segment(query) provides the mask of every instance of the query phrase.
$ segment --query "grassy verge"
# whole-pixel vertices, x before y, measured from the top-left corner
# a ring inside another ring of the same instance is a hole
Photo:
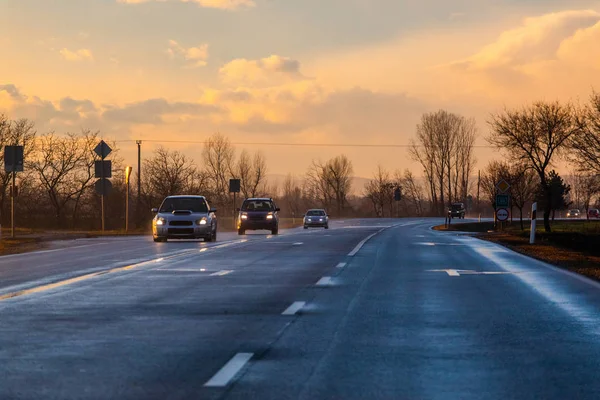
[[[521,230],[519,225],[516,221],[511,225],[506,226],[503,231],[494,231],[492,222],[454,224],[447,228],[443,226],[435,227],[436,230],[469,232],[477,234],[479,238],[500,244],[522,254],[526,255],[595,279],[600,280],[600,232],[600,221],[555,221],[552,226],[553,232],[549,233],[544,232],[543,225],[539,220],[536,232],[536,244],[530,246],[529,241],[530,229]]]
[[[0,255],[18,254],[33,251],[44,249],[46,247],[44,243],[40,240],[36,238],[20,238],[12,239],[8,238],[0,241]]]

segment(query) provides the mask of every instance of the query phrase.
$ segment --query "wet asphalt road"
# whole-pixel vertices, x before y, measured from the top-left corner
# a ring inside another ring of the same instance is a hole
[[[290,230],[278,235],[221,235],[219,243],[178,242],[154,243],[148,238],[93,239],[66,248],[24,255],[0,257],[0,393],[0,399],[596,399],[600,398],[600,285],[596,283],[467,236],[430,231],[436,220],[403,219],[399,220],[351,220],[333,223],[330,230]]]

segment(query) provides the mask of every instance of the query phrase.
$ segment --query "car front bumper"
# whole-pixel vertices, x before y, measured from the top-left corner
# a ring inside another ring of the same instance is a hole
[[[328,221],[324,220],[324,221],[315,220],[317,221],[311,221],[305,220],[304,222],[304,226],[311,227],[323,227],[328,225]]]
[[[243,220],[238,224],[239,229],[246,230],[271,230],[276,228],[278,224],[277,225],[277,220]]]
[[[153,225],[153,236],[156,238],[202,238],[210,236],[212,228],[211,225],[207,225],[201,226],[199,225],[182,227],[166,226],[159,226]]]

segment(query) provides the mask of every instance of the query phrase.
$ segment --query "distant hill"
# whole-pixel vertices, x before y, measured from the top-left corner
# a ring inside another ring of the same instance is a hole
[[[352,195],[362,195],[364,192],[364,186],[368,183],[370,179],[361,177],[352,177]],[[281,174],[267,174],[268,185],[275,185],[281,190],[287,175]],[[296,176],[295,178],[301,183],[305,177],[303,176]]]

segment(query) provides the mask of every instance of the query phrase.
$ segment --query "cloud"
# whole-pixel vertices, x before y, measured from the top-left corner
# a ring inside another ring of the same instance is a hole
[[[93,61],[93,55],[90,49],[81,49],[74,51],[64,48],[59,51],[59,52],[62,57],[66,60],[75,62],[84,61]]]
[[[170,40],[167,53],[171,59],[180,59],[186,61],[186,67],[193,68],[206,66],[208,57],[208,44],[202,44],[197,47],[192,47],[186,48],[182,46],[175,40]]]
[[[256,60],[240,59],[236,59],[224,65],[219,71],[219,76],[222,82],[229,84],[277,84],[305,78],[300,72],[300,62],[290,58],[277,55],[272,55],[268,57]]]
[[[11,84],[6,84],[4,85],[0,85],[0,92],[6,92],[10,97],[13,101],[22,101],[26,100],[26,98],[15,85]]]
[[[121,122],[133,124],[162,124],[164,121],[163,117],[170,115],[189,116],[203,116],[220,112],[219,108],[215,106],[189,102],[170,102],[162,98],[156,98],[128,104],[122,107],[114,106],[105,106],[106,110],[103,112],[102,117],[109,122]]]
[[[252,0],[117,0],[118,3],[137,4],[145,3],[150,2],[156,2],[177,1],[187,3],[195,3],[200,7],[220,9],[227,10],[236,10],[240,8],[247,7],[253,7],[257,4]]]
[[[532,63],[554,60],[563,41],[567,40],[581,30],[589,29],[600,22],[600,13],[590,10],[569,10],[525,19],[522,26],[503,32],[496,41],[486,46],[477,53],[465,60],[454,63],[454,66],[474,70],[482,70],[509,67],[518,67]]]

